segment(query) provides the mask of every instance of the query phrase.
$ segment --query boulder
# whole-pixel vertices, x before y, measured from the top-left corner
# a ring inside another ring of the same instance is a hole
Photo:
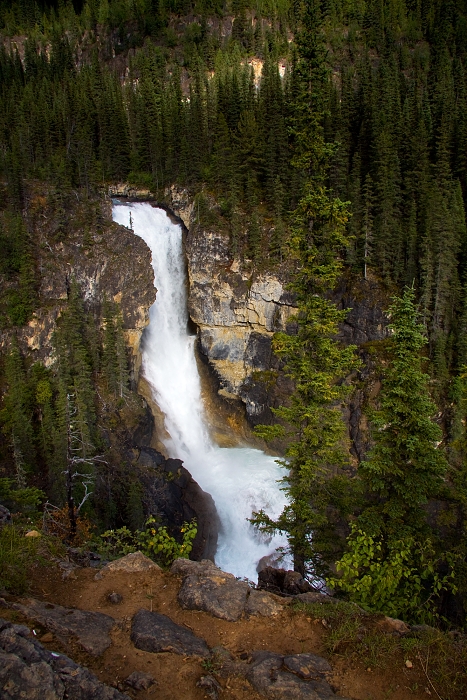
[[[312,654],[301,654],[285,657],[269,651],[253,652],[251,662],[245,673],[246,677],[258,692],[273,700],[337,700],[337,697],[328,683],[324,679],[324,674],[332,669],[326,660]]]
[[[19,611],[28,618],[37,622],[45,627],[59,638],[75,637],[77,641],[83,649],[94,656],[100,656],[111,644],[109,633],[116,624],[114,618],[101,613],[68,608],[32,599],[27,599],[19,603],[12,604],[12,608]]]
[[[230,621],[237,621],[241,616],[246,605],[249,587],[246,583],[238,581],[231,575],[220,572],[208,575],[189,575],[185,577],[178,595],[178,601],[182,608],[200,610],[207,612],[218,618]]]
[[[15,625],[0,619],[0,699],[5,700],[18,700],[23,697],[30,700],[90,700],[131,700],[128,696],[102,683],[87,669],[77,664],[64,655],[49,651],[36,640],[18,633]]]
[[[258,573],[258,588],[276,593],[283,593],[289,595],[297,595],[312,591],[312,586],[303,578],[299,572],[266,566]]]
[[[315,679],[320,679],[324,678],[326,674],[332,671],[332,667],[327,660],[314,654],[308,653],[303,653],[290,656],[286,656],[283,661],[285,668],[291,672],[306,680]]]
[[[143,488],[143,505],[146,513],[157,515],[163,524],[167,524],[172,537],[179,537],[182,524],[196,518],[197,524],[197,533],[193,542],[192,559],[208,558],[213,560],[216,551],[220,521],[211,495],[204,492],[188,471],[184,468],[182,460],[167,458],[151,447],[141,447],[137,463],[139,480]]]
[[[275,600],[273,595],[256,590],[251,590],[247,599],[244,610],[248,615],[259,615],[267,617],[278,615],[282,610],[282,605],[276,600]]]
[[[186,656],[193,656],[206,657],[210,655],[209,649],[204,640],[193,634],[190,630],[175,623],[165,615],[141,609],[134,616],[132,621],[131,640],[138,649],[154,653],[165,652],[171,652]]]
[[[223,574],[227,577],[236,578],[232,575],[221,571],[211,560],[204,559],[200,561],[194,561],[183,558],[179,558],[174,561],[169,572],[175,575],[185,576],[193,574],[194,575],[206,576]]]
[[[138,551],[115,560],[108,563],[94,576],[95,580],[100,579],[108,573],[114,572],[137,573],[151,571],[158,572],[162,571],[161,567],[146,556],[142,552]]]

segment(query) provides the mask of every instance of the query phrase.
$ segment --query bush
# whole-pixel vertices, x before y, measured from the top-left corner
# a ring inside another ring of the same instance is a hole
[[[183,537],[181,544],[169,534],[165,526],[155,527],[155,520],[152,516],[146,521],[146,530],[139,530],[133,533],[126,527],[115,530],[109,530],[100,535],[95,542],[98,553],[109,559],[116,558],[136,551],[140,551],[161,565],[168,568],[176,558],[188,558],[192,549],[192,545],[197,533],[197,527],[195,519],[190,523],[184,523],[181,529]]]

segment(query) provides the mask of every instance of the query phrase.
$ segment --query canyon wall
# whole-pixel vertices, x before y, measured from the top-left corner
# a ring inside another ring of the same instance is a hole
[[[199,224],[197,211],[192,198],[186,190],[172,186],[166,193],[169,210],[176,214],[186,227],[185,244],[189,282],[189,314],[198,329],[199,351],[217,378],[218,394],[225,399],[244,403],[248,424],[271,423],[274,419],[271,409],[286,401],[294,386],[281,370],[281,364],[272,352],[272,338],[276,331],[293,331],[292,317],[296,311],[292,294],[287,289],[287,280],[281,271],[257,273],[231,257],[228,234],[214,227]],[[334,295],[334,300],[339,308],[350,308],[346,320],[340,325],[339,336],[343,343],[357,345],[364,362],[361,377],[365,386],[356,390],[346,409],[346,420],[354,454],[361,458],[366,448],[366,426],[361,407],[374,390],[371,357],[368,346],[385,338],[387,333],[387,319],[383,312],[388,302],[378,283],[368,280],[350,286],[344,278]]]

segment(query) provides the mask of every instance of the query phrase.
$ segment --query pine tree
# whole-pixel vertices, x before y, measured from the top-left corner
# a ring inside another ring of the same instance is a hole
[[[435,548],[435,537],[427,523],[426,503],[440,494],[447,468],[446,457],[438,447],[443,433],[433,420],[436,408],[429,395],[428,387],[429,377],[421,369],[422,360],[420,352],[426,343],[423,326],[419,323],[414,290],[407,287],[402,297],[395,299],[389,310],[392,333],[391,362],[385,373],[379,400],[380,408],[372,414],[372,432],[374,446],[358,470],[367,494],[367,500],[353,527],[348,542],[348,550],[337,564],[340,577],[333,579],[332,585],[349,594],[354,601],[366,608],[409,619],[426,619],[433,611],[432,599],[448,586],[452,573],[440,574],[439,567],[443,557]]]
[[[295,117],[293,127],[295,142],[294,166],[306,171],[307,180],[299,204],[293,215],[291,248],[296,260],[297,270],[291,288],[295,292],[298,311],[296,318],[297,330],[296,335],[276,334],[273,344],[275,352],[284,362],[286,374],[294,380],[295,388],[290,405],[274,410],[282,425],[259,427],[256,432],[267,439],[287,435],[293,439],[286,451],[288,474],[283,480],[289,503],[277,520],[271,520],[263,511],[255,515],[254,522],[267,531],[283,531],[287,535],[296,570],[316,576],[324,575],[340,550],[340,543],[336,531],[339,520],[345,512],[349,491],[347,480],[341,470],[349,460],[345,448],[345,428],[340,407],[349,390],[341,380],[357,366],[353,347],[342,348],[335,338],[339,322],[345,318],[347,311],[341,311],[326,297],[336,284],[342,269],[342,253],[348,244],[345,231],[348,220],[346,205],[331,197],[323,182],[330,150],[324,139],[323,124],[323,92],[326,82],[323,39],[321,33],[320,2],[309,2],[303,8],[302,29],[298,38],[299,59],[297,64]]]

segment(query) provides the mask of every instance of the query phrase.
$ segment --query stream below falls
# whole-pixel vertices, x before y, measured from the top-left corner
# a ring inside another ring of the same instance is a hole
[[[222,448],[214,444],[210,436],[201,394],[201,384],[194,351],[195,336],[189,334],[188,327],[186,268],[183,247],[181,226],[172,222],[166,212],[147,203],[115,203],[113,207],[113,220],[122,225],[130,227],[130,211],[133,231],[145,241],[151,250],[157,298],[150,310],[150,322],[143,335],[142,344],[142,370],[153,391],[155,400],[165,417],[165,427],[170,438],[162,439],[169,456],[183,460],[185,466],[202,488],[213,497],[221,523],[215,563],[223,570],[256,581],[257,577],[257,565],[260,559],[287,544],[285,537],[277,535],[273,537],[260,533],[247,520],[253,512],[263,509],[272,517],[277,517],[287,502],[278,482],[284,472],[275,459],[259,450],[247,447]]]

